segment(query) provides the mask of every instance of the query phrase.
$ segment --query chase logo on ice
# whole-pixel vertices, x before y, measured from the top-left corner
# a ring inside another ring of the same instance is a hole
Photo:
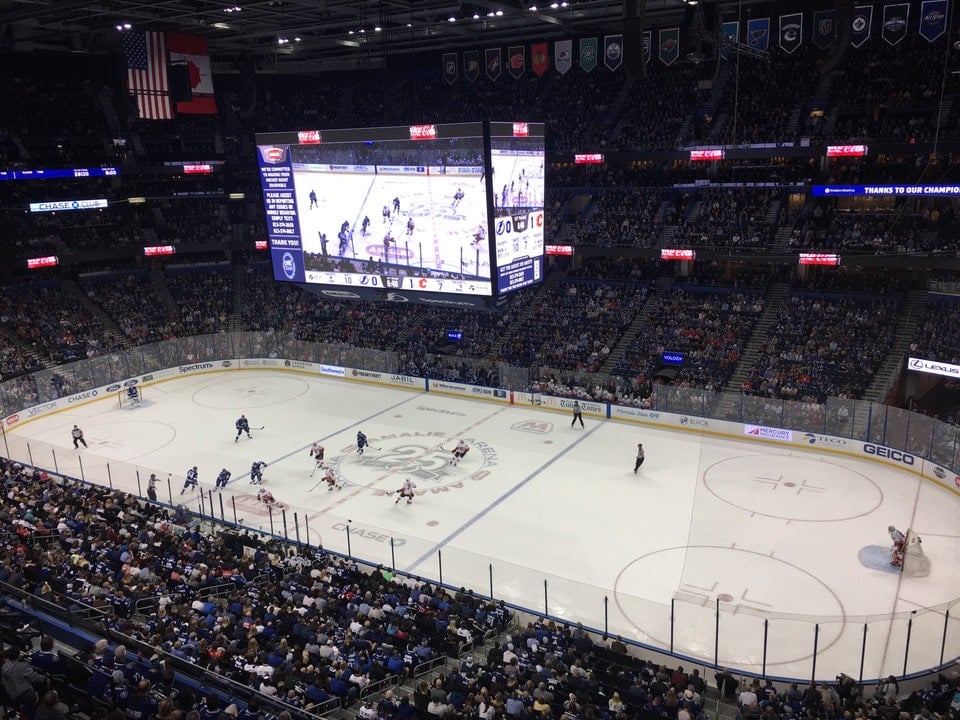
[[[293,255],[289,252],[285,252],[282,257],[281,264],[284,275],[290,280],[294,279],[296,272],[296,263]]]

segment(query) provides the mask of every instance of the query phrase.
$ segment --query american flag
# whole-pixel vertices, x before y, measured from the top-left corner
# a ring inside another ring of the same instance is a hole
[[[164,33],[131,31],[123,33],[123,49],[126,57],[128,91],[136,96],[140,118],[157,120],[173,118],[169,92],[169,82],[167,70],[167,57]]]

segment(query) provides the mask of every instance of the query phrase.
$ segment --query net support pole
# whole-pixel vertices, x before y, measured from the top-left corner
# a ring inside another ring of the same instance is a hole
[[[902,676],[906,676],[909,652],[911,639],[913,618],[915,611],[911,611],[911,614],[908,620],[907,632],[904,650],[904,654]]]
[[[717,598],[715,602],[715,632],[714,655],[714,665],[719,667],[719,639],[720,617],[719,598]]]
[[[142,490],[141,479],[138,467],[135,472],[138,489],[138,496],[142,497]],[[109,468],[109,463],[108,466],[108,479],[110,475]],[[111,483],[112,486],[112,480]]]
[[[221,493],[218,497],[220,508],[220,512],[221,520],[225,520],[224,504],[223,502],[222,495]]]
[[[860,665],[858,682],[863,682],[863,675],[864,671],[866,647],[868,628],[868,623],[864,622],[863,627],[861,648]]]
[[[231,502],[233,513],[234,523],[235,525],[239,525],[237,518],[235,498],[234,496],[231,496]]]
[[[348,558],[352,559],[352,553],[350,531],[350,521],[349,519],[345,529],[346,533],[347,549]]]
[[[544,615],[547,616],[549,615],[548,594],[548,580],[544,578]]]
[[[299,521],[298,514],[295,510],[294,515],[294,526],[297,546],[300,547],[301,543],[299,527]]]
[[[80,471],[81,480],[85,481],[85,474],[82,461],[82,456],[78,456],[78,460]],[[111,491],[113,488],[112,481],[111,479],[110,485]]]
[[[281,515],[283,527],[283,532],[285,540],[289,541],[287,521],[285,510],[285,508],[281,508]]]
[[[812,684],[815,681],[818,646],[819,634],[819,623],[816,623],[814,627],[814,638],[812,658],[811,680]]]
[[[491,601],[494,595],[493,588],[493,567],[491,562],[488,566],[489,568],[489,578],[490,596]]]
[[[438,549],[437,553],[438,565],[439,581],[442,586],[443,583],[443,573],[442,554],[442,550]]]
[[[27,443],[28,456],[31,466],[35,466],[32,455],[32,451],[31,447],[29,443]],[[59,475],[59,470],[56,464],[56,460],[55,451],[54,452],[54,458],[55,470]]]
[[[0,432],[2,432],[3,439],[5,451],[5,455],[8,459],[10,456],[10,452],[6,435],[5,429],[3,425],[0,425]]]
[[[670,607],[670,641],[669,648],[671,653],[675,652],[674,651],[674,643],[675,621],[675,598],[671,598]]]
[[[170,504],[172,505],[173,503],[172,494],[171,477],[168,473],[167,483],[168,489],[168,499]]]
[[[769,619],[765,618],[764,620],[763,637],[762,671],[762,676],[766,676],[766,670],[768,647]]]
[[[391,569],[394,573],[396,571],[395,548],[394,538],[391,535],[390,540],[391,562]],[[442,579],[440,580],[441,584],[442,584]]]
[[[609,633],[608,610],[609,606],[609,597],[605,595],[604,598],[604,634],[608,635]]]
[[[942,634],[940,654],[939,664],[943,665],[944,661],[945,647],[950,616],[950,611],[948,607],[944,614],[944,625]]]

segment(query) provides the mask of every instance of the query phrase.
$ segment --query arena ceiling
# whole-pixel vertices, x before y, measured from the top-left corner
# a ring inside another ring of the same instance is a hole
[[[215,71],[226,72],[239,69],[245,62],[253,62],[260,71],[294,72],[383,67],[395,58],[417,52],[438,52],[622,31],[624,15],[641,11],[648,27],[689,21],[691,7],[686,0],[427,0],[0,0],[0,49],[19,51],[46,50],[82,53],[115,51],[119,46],[117,26],[128,22],[135,29],[185,32],[207,36]],[[711,14],[721,5],[739,13],[760,0],[700,0]]]

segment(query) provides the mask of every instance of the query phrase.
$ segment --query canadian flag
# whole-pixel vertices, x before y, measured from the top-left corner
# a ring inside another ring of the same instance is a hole
[[[214,90],[207,41],[205,37],[171,33],[167,33],[166,38],[170,64],[186,64],[189,70],[189,76],[193,97],[192,101],[176,103],[176,112],[188,114],[216,114],[217,110],[214,98]]]

